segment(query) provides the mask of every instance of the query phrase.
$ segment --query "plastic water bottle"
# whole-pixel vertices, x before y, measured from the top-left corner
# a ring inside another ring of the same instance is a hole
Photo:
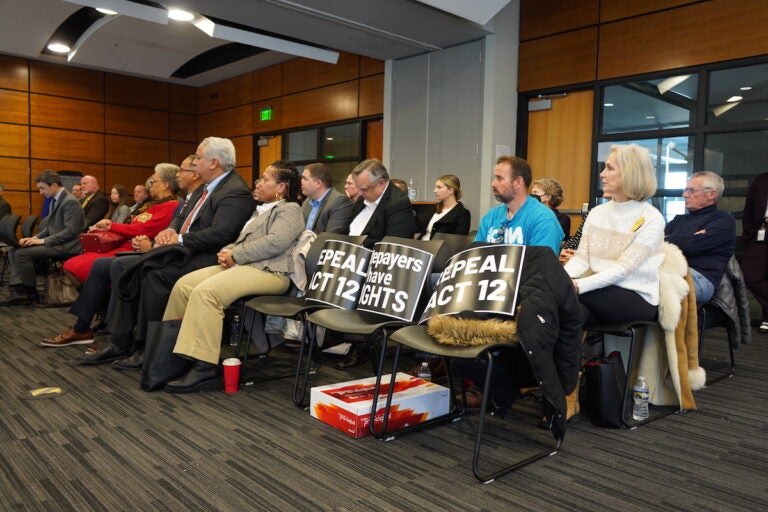
[[[634,402],[633,411],[633,419],[637,421],[646,420],[649,416],[649,388],[644,376],[639,376],[633,388],[633,398]]]
[[[232,319],[230,329],[229,346],[236,346],[238,343],[240,335],[241,323],[239,315],[235,314]]]
[[[410,201],[416,201],[417,199],[418,193],[418,189],[415,184],[415,183],[412,177],[408,182],[408,196]]]
[[[427,381],[431,381],[431,371],[428,362],[424,361],[419,368],[417,375],[418,378]]]

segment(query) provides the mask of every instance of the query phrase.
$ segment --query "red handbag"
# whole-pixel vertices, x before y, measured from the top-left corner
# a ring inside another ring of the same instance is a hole
[[[114,250],[121,246],[127,239],[125,236],[108,231],[94,231],[80,235],[80,241],[84,252],[106,253]]]

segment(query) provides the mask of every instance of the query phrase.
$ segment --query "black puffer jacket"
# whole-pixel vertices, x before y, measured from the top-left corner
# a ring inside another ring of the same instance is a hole
[[[729,342],[735,350],[742,344],[751,344],[750,312],[746,286],[738,261],[732,256],[720,283],[709,303],[717,307],[724,314],[728,321],[726,326]]]
[[[581,362],[581,329],[583,321],[577,295],[571,280],[549,247],[527,247],[520,279],[518,298],[519,312],[517,316],[518,335],[535,377],[544,395],[544,414],[558,432],[553,432],[557,438],[564,436],[566,421],[565,396],[574,390],[578,381]]]

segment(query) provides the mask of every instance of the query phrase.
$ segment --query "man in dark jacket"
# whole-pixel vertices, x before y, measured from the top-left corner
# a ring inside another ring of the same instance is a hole
[[[81,177],[81,190],[84,196],[81,200],[81,204],[85,218],[84,231],[87,231],[89,227],[95,224],[106,216],[109,210],[110,203],[108,198],[100,191],[100,186],[97,179],[93,176],[88,175]]]
[[[171,289],[178,278],[192,271],[216,264],[216,253],[223,247],[236,239],[242,227],[253,213],[254,205],[248,187],[235,171],[235,148],[230,140],[216,137],[207,137],[198,146],[193,165],[205,186],[195,205],[191,207],[180,227],[177,218],[173,220],[170,228],[160,232],[155,238],[155,246],[182,246],[190,251],[192,255],[179,265],[169,265],[144,272],[139,271],[143,276],[137,295],[134,301],[120,300],[118,292],[120,278],[130,264],[136,264],[135,260],[124,264],[125,258],[117,258],[109,269],[113,290],[107,319],[112,336],[109,344],[94,352],[86,354],[82,361],[87,364],[100,364],[122,359],[135,353],[135,368],[140,366],[148,322],[161,320]],[[142,257],[147,258],[151,251]]]
[[[30,304],[38,299],[35,285],[36,279],[34,264],[35,260],[46,258],[66,259],[81,252],[79,237],[84,221],[83,212],[78,203],[62,185],[61,177],[53,171],[46,170],[36,177],[35,181],[40,194],[52,201],[50,213],[41,223],[37,234],[32,237],[20,239],[18,247],[12,248],[9,253],[11,275],[9,284],[13,291],[12,296],[0,304],[9,305]]]
[[[665,228],[665,240],[679,247],[687,260],[693,279],[697,303],[702,304],[708,302],[720,283],[728,262],[735,252],[736,242],[735,220],[730,214],[717,208],[717,202],[724,190],[723,178],[714,173],[705,171],[695,173],[690,177],[683,193],[688,214],[676,216]]]
[[[410,201],[406,193],[391,183],[387,168],[377,159],[366,159],[352,170],[352,175],[361,195],[352,207],[349,235],[366,235],[363,246],[370,249],[386,236],[392,236],[413,239],[415,231],[415,215]],[[354,343],[346,357],[336,365],[339,370],[367,362],[369,355],[369,348],[367,343]]]
[[[742,224],[745,249],[741,263],[745,281],[747,286],[761,307],[762,317],[759,332],[768,334],[768,190],[768,173],[764,173],[756,177],[748,191],[743,212]]]
[[[377,159],[369,159],[358,164],[352,172],[361,196],[355,203],[352,210],[352,220],[348,235],[368,235],[363,244],[366,248],[372,248],[374,244],[380,241],[386,236],[393,236],[407,238],[413,238],[415,231],[415,218],[412,206],[407,196],[403,191],[391,184],[388,172],[385,166]]]

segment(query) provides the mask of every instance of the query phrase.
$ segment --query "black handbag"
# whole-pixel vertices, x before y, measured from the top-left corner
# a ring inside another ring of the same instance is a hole
[[[185,374],[191,366],[192,362],[176,355],[173,352],[181,324],[181,320],[169,320],[165,321],[152,321],[148,322],[140,386],[145,391],[152,391],[163,388],[167,382],[175,379]]]
[[[626,376],[622,359],[620,352],[615,351],[605,357],[596,357],[584,364],[585,374],[590,413],[590,420],[595,426],[617,428],[621,427],[623,414],[622,407]]]

